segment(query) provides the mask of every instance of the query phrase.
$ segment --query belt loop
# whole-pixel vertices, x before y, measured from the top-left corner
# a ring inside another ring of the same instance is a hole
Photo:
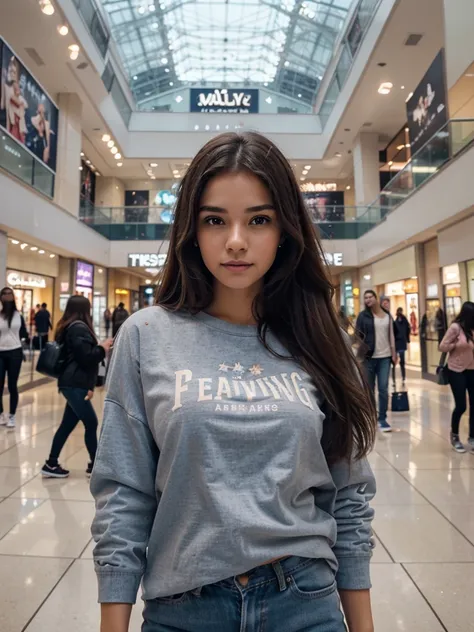
[[[282,592],[286,590],[287,586],[284,575],[284,572],[282,567],[280,561],[272,562],[272,566],[278,580],[280,592]]]

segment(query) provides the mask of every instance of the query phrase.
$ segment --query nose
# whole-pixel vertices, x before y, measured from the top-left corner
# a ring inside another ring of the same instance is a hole
[[[240,251],[246,251],[248,246],[247,245],[247,241],[244,230],[241,226],[236,225],[231,227],[230,233],[229,233],[226,245],[227,250],[235,252]]]

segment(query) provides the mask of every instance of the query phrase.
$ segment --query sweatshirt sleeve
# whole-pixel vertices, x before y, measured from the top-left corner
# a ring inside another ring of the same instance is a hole
[[[374,544],[371,525],[374,514],[373,510],[369,505],[369,501],[374,497],[376,489],[375,479],[368,461],[365,459],[348,461],[340,461],[331,467],[331,473],[337,489],[334,512],[337,525],[337,539],[334,551],[338,561],[339,567],[336,579],[339,590],[362,590],[371,588],[370,575],[370,561]]]
[[[147,421],[140,374],[139,351],[139,333],[135,324],[125,323],[114,345],[114,349],[107,379],[108,391],[106,398],[103,423],[98,451],[91,480],[91,490],[96,502],[96,512],[92,527],[92,534],[96,543],[94,554],[95,569],[98,579],[99,603],[135,603],[140,582],[146,567],[146,550],[157,507],[155,480],[158,458],[158,450]]]
[[[439,346],[439,350],[444,353],[449,353],[455,349],[457,340],[459,337],[460,330],[459,325],[453,323],[448,329]]]

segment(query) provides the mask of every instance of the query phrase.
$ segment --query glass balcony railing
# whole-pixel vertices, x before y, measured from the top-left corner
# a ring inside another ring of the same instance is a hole
[[[127,207],[96,207],[83,201],[80,210],[80,220],[110,240],[167,240],[173,218],[171,208],[158,206],[146,207],[137,206]],[[372,207],[352,207],[329,206],[309,211],[322,239],[356,239],[364,234],[385,217],[387,209]]]
[[[0,167],[9,173],[48,197],[53,199],[54,191],[54,184],[55,176],[53,172],[41,162],[21,144],[14,138],[8,134],[4,130],[0,130]]]
[[[95,3],[94,0],[73,0],[77,10],[81,16],[100,52],[102,57],[105,58],[108,48],[110,36],[106,24]]]
[[[451,119],[432,136],[428,142],[417,151],[403,169],[397,173],[381,192],[380,196],[374,203],[377,208],[382,207],[392,210],[400,204],[420,186],[433,176],[443,167],[474,141],[474,119]]]

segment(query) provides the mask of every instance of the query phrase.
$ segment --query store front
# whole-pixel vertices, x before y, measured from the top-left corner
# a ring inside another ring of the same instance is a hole
[[[442,271],[443,283],[443,295],[446,315],[447,325],[450,326],[460,312],[463,300],[462,298],[461,279],[461,264],[454,264],[452,265],[443,267]]]
[[[407,353],[407,363],[416,367],[421,367],[420,346],[420,311],[419,298],[418,277],[411,278],[391,283],[385,284],[382,294],[390,299],[390,312],[395,319],[398,308],[401,308],[409,322],[410,328],[410,343]]]
[[[6,275],[7,285],[13,288],[17,307],[23,316],[28,329],[31,335],[34,335],[34,316],[36,312],[36,306],[45,303],[49,306],[53,305],[54,287],[54,278],[49,276],[8,269]]]

